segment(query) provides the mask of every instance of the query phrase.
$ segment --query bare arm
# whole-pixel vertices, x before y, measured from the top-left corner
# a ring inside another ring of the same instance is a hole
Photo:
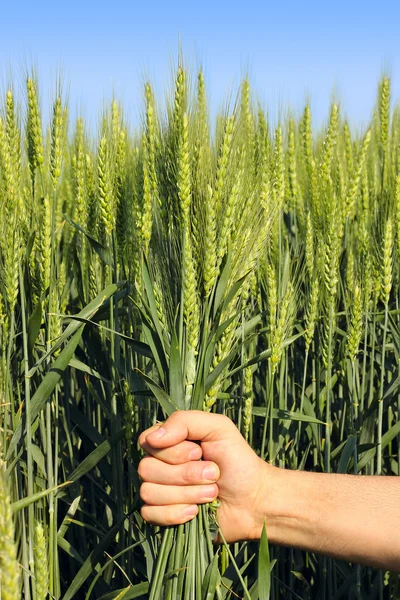
[[[275,470],[271,480],[271,493],[265,508],[269,540],[274,543],[301,548],[357,563],[365,564],[400,572],[400,477],[373,477],[316,473],[282,470]]]
[[[261,460],[248,445],[232,422],[227,417],[195,411],[175,412],[161,427],[157,425],[141,435],[140,442],[149,455],[139,464],[139,473],[143,480],[141,496],[145,503],[142,509],[143,518],[152,523],[163,525],[183,523],[193,518],[198,511],[197,505],[211,500],[218,496],[221,502],[217,517],[224,536],[230,542],[246,539],[259,539],[265,518],[269,542],[294,547],[356,562],[400,572],[400,477],[369,477],[312,473],[278,469]],[[192,441],[200,441],[200,447]]]

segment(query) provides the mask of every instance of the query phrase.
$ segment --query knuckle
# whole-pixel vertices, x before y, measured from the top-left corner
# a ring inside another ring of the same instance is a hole
[[[142,461],[141,461],[138,466],[137,472],[138,472],[139,477],[143,479],[144,477],[144,471],[142,463]]]
[[[180,446],[175,446],[170,449],[170,455],[171,461],[175,462],[173,463],[178,463],[182,461],[182,455],[181,448],[178,447]]]
[[[181,501],[184,503],[191,503],[193,500],[193,491],[190,486],[186,488],[183,488],[182,492],[182,497]]]
[[[186,484],[190,484],[197,483],[199,480],[198,469],[198,464],[196,463],[187,463],[184,468],[182,474],[183,480]]]
[[[140,498],[147,504],[151,504],[152,502],[151,484],[145,483],[143,483],[140,488]]]
[[[148,463],[149,459],[148,457],[144,457],[140,462],[138,466],[138,474],[144,481],[146,478],[146,473],[148,473]]]
[[[178,516],[177,515],[175,510],[174,507],[168,507],[165,511],[165,515],[163,520],[166,525],[169,526],[179,524],[180,521]]]
[[[181,410],[177,410],[170,414],[167,420],[168,422],[172,422],[178,419],[178,420],[181,418],[182,412]]]
[[[141,508],[140,512],[141,516],[146,522],[150,522],[150,517],[148,509],[149,508],[145,505]]]
[[[233,424],[231,419],[225,415],[220,414],[219,416],[221,423],[224,427],[231,427]]]

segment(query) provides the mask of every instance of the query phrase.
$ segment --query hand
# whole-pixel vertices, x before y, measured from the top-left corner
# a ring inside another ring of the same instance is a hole
[[[217,519],[223,534],[228,542],[247,539],[259,539],[265,516],[257,509],[267,496],[268,473],[276,469],[262,461],[249,446],[231,420],[225,416],[196,411],[179,411],[172,414],[164,424],[155,426],[142,433],[139,439],[140,445],[149,455],[140,462],[138,472],[143,481],[140,494],[145,503],[140,513],[147,522],[159,525],[181,524],[190,520],[198,513],[198,504],[212,501],[218,496],[221,503],[217,513]]]
[[[233,423],[225,416],[195,411],[179,411],[172,414],[164,424],[154,426],[141,434],[139,442],[148,455],[139,463],[139,474],[142,478],[141,497],[145,503],[141,512],[146,521],[159,525],[171,525],[187,522],[197,514],[199,504],[211,501],[218,496],[221,505],[217,513],[217,519],[225,539],[229,542],[247,539],[259,539],[265,519],[267,527],[268,539],[271,543],[298,548],[347,560],[400,572],[400,477],[362,477],[353,475],[310,473],[276,468],[261,460],[245,441]]]

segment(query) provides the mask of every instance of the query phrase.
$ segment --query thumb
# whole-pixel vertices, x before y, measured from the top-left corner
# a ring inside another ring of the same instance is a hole
[[[239,432],[231,420],[227,417],[223,415],[207,413],[202,411],[176,411],[162,424],[160,428],[154,430],[146,436],[146,442],[154,448],[164,448],[173,446],[187,439],[188,440],[204,442],[220,441],[235,436],[241,436]]]

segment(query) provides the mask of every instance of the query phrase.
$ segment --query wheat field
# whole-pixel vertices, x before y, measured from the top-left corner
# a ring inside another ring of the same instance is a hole
[[[400,107],[392,108],[389,76],[381,77],[368,129],[357,133],[337,103],[331,103],[325,125],[315,130],[309,104],[300,115],[285,113],[274,128],[244,79],[233,106],[211,123],[203,72],[192,78],[182,64],[163,109],[147,83],[143,92],[141,129],[132,133],[117,100],[104,110],[96,134],[79,118],[71,124],[61,88],[56,89],[50,126],[44,127],[36,74],[27,73],[25,91],[19,98],[11,86],[3,100],[0,121],[0,592],[2,600],[88,599],[210,600],[400,598],[400,576],[295,550],[246,542],[213,546],[214,507],[205,505],[193,522],[161,531],[141,519],[137,466],[143,454],[138,445],[139,433],[175,410],[193,408],[228,414],[260,457],[283,468],[372,475],[400,475]],[[268,589],[258,583],[260,568],[268,572]]]

